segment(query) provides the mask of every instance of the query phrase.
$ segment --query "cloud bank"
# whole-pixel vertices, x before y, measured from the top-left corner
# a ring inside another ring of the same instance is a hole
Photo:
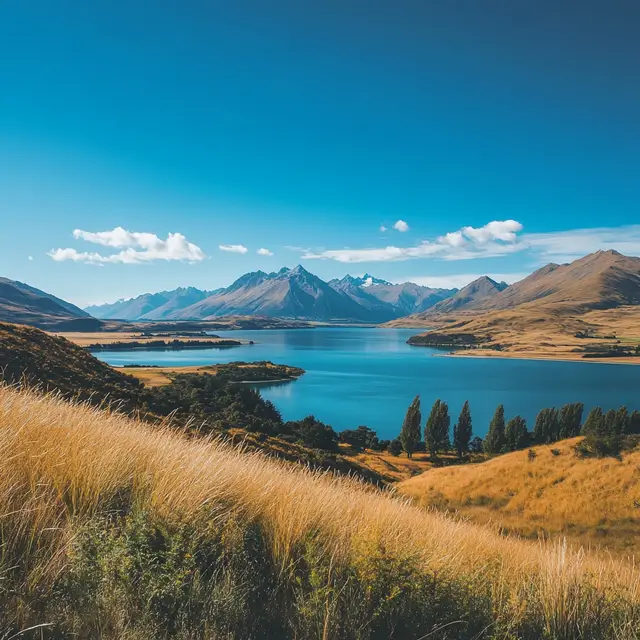
[[[329,250],[317,252],[307,251],[301,257],[305,259],[327,259],[345,263],[397,261],[418,258],[433,257],[448,260],[458,260],[502,255],[521,250],[517,234],[523,229],[522,224],[514,220],[493,221],[479,228],[468,226],[440,237],[433,241],[423,241],[418,246],[406,247],[389,246],[380,248],[349,249]]]
[[[73,235],[76,239],[114,249],[122,249],[120,251],[106,255],[96,252],[80,252],[73,248],[60,248],[51,250],[48,254],[54,261],[71,261],[102,265],[110,263],[131,264],[137,264],[148,263],[160,260],[167,261],[184,261],[192,263],[203,261],[207,257],[198,246],[188,241],[185,236],[179,233],[169,233],[165,241],[160,239],[156,234],[148,233],[130,232],[121,227],[117,227],[110,231],[90,232],[79,229],[73,230]]]

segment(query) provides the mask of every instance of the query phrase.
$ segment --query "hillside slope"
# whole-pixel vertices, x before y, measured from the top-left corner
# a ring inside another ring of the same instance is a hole
[[[582,439],[575,438],[546,446],[537,446],[532,449],[536,455],[530,457],[528,451],[520,451],[498,456],[486,462],[433,469],[398,484],[398,491],[404,495],[414,498],[422,505],[457,512],[478,522],[493,522],[521,535],[532,537],[561,534],[581,543],[602,545],[608,548],[636,553],[640,551],[640,520],[637,506],[640,502],[640,449],[623,453],[620,460],[613,458],[577,458],[573,446]]]
[[[640,622],[637,580],[630,564],[549,544],[532,544],[420,509],[353,481],[305,471],[203,439],[185,437],[119,416],[0,388],[0,508],[2,523],[0,626],[8,637],[46,621],[47,636],[93,638],[336,638],[354,640],[439,638],[482,639],[496,638],[633,639]]]
[[[63,338],[50,335],[35,328],[10,324],[0,323],[0,380],[12,384],[24,381],[45,391],[57,391],[65,397],[81,400],[91,399],[96,403],[114,401],[122,403],[127,410],[138,407],[142,385],[137,378],[123,374],[94,357],[87,351]]]
[[[43,327],[47,327],[75,321],[88,329],[96,322],[88,313],[73,305],[50,294],[23,283],[5,278],[0,278],[0,321],[17,323]]]

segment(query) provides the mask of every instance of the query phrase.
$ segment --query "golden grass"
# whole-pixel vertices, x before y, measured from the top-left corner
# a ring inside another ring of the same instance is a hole
[[[640,511],[635,505],[640,502],[640,451],[625,452],[620,460],[612,458],[576,458],[573,448],[581,437],[545,446],[534,447],[536,457],[531,461],[526,450],[499,456],[481,464],[464,465],[433,469],[399,484],[398,491],[417,500],[418,504],[456,511],[478,522],[493,522],[525,536],[562,534],[582,543],[603,546],[609,549],[640,553]]]
[[[428,574],[452,576],[492,598],[494,617],[515,627],[525,619],[536,617],[549,637],[574,638],[596,607],[591,600],[606,593],[606,603],[616,602],[622,613],[617,619],[615,637],[634,637],[640,602],[638,573],[632,564],[569,548],[565,545],[529,542],[499,535],[494,528],[477,526],[434,512],[429,512],[352,480],[299,469],[213,441],[188,439],[166,428],[160,429],[84,406],[74,407],[61,401],[4,388],[0,390],[0,524],[5,549],[25,538],[30,541],[20,562],[32,563],[31,583],[40,585],[64,570],[66,545],[76,520],[108,512],[121,496],[128,495],[132,503],[167,519],[212,521],[231,510],[243,521],[259,523],[268,540],[270,552],[284,573],[297,564],[296,550],[311,533],[336,565],[352,563],[380,548],[386,557],[411,558]],[[428,473],[452,473],[449,468]],[[487,467],[501,463],[499,459],[489,462]]]

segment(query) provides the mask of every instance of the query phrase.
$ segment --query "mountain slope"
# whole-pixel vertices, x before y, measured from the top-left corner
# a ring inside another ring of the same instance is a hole
[[[625,256],[615,251],[609,250],[590,254],[569,264],[560,265],[550,264],[509,287],[498,295],[487,300],[475,308],[484,309],[507,309],[530,303],[559,304],[570,304],[583,310],[610,308],[619,306],[640,304],[640,258]]]
[[[210,319],[226,315],[261,315],[271,317],[288,317],[318,320],[344,320],[368,322],[373,321],[369,310],[357,303],[341,291],[337,291],[328,284],[299,265],[293,269],[283,269],[276,273],[267,274],[260,271],[244,275],[226,289],[180,311],[170,314],[169,319]]]
[[[49,326],[57,323],[72,320],[83,319],[92,320],[90,314],[73,305],[50,294],[23,283],[5,278],[0,278],[0,321],[11,322],[40,326]]]
[[[157,320],[164,320],[172,313],[196,303],[214,293],[200,290],[193,287],[186,287],[152,294],[148,293],[126,300],[122,299],[112,303],[87,307],[86,311],[90,313],[95,317],[102,319],[115,319],[131,321],[144,319]]]
[[[355,278],[348,275],[341,279],[335,279],[327,282],[333,289],[346,295],[352,300],[369,311],[372,317],[377,321],[386,321],[398,317],[399,313],[395,306],[375,296],[372,291],[381,285],[368,284],[375,280],[370,276],[363,278]]]
[[[449,313],[477,308],[486,302],[491,300],[507,288],[507,284],[503,282],[498,283],[487,276],[482,276],[444,299],[441,299],[421,313],[415,313],[408,317],[400,320],[399,322],[416,322],[427,321],[435,315]]]

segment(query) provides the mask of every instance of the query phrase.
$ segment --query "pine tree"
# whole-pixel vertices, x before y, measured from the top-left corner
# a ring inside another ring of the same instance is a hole
[[[599,407],[595,407],[590,412],[581,430],[582,435],[596,434],[604,432],[604,415],[602,409]]]
[[[559,430],[558,411],[554,408],[545,408],[538,413],[534,427],[533,437],[536,443],[543,444],[547,444],[558,440]]]
[[[501,452],[505,444],[505,427],[504,408],[502,404],[497,407],[497,409],[491,421],[487,435],[484,441],[484,451],[491,454],[496,454]]]
[[[514,451],[522,449],[528,446],[529,442],[529,433],[528,433],[525,419],[520,416],[517,416],[509,420],[505,429],[505,439],[507,450]]]
[[[437,399],[433,406],[425,428],[425,440],[428,448],[432,456],[435,456],[438,450],[449,448],[449,438],[450,418],[447,403]]]
[[[399,438],[402,444],[403,449],[407,454],[408,458],[412,458],[413,453],[416,449],[421,437],[421,422],[420,397],[418,394],[414,399],[408,409],[403,423]]]
[[[560,410],[558,418],[559,425],[558,428],[558,439],[565,439],[574,437],[580,434],[581,425],[584,406],[582,403],[574,403],[563,406]]]
[[[458,457],[462,457],[463,453],[467,452],[472,435],[472,422],[469,405],[468,401],[465,401],[459,417],[454,429],[453,435],[454,445],[457,451]]]

